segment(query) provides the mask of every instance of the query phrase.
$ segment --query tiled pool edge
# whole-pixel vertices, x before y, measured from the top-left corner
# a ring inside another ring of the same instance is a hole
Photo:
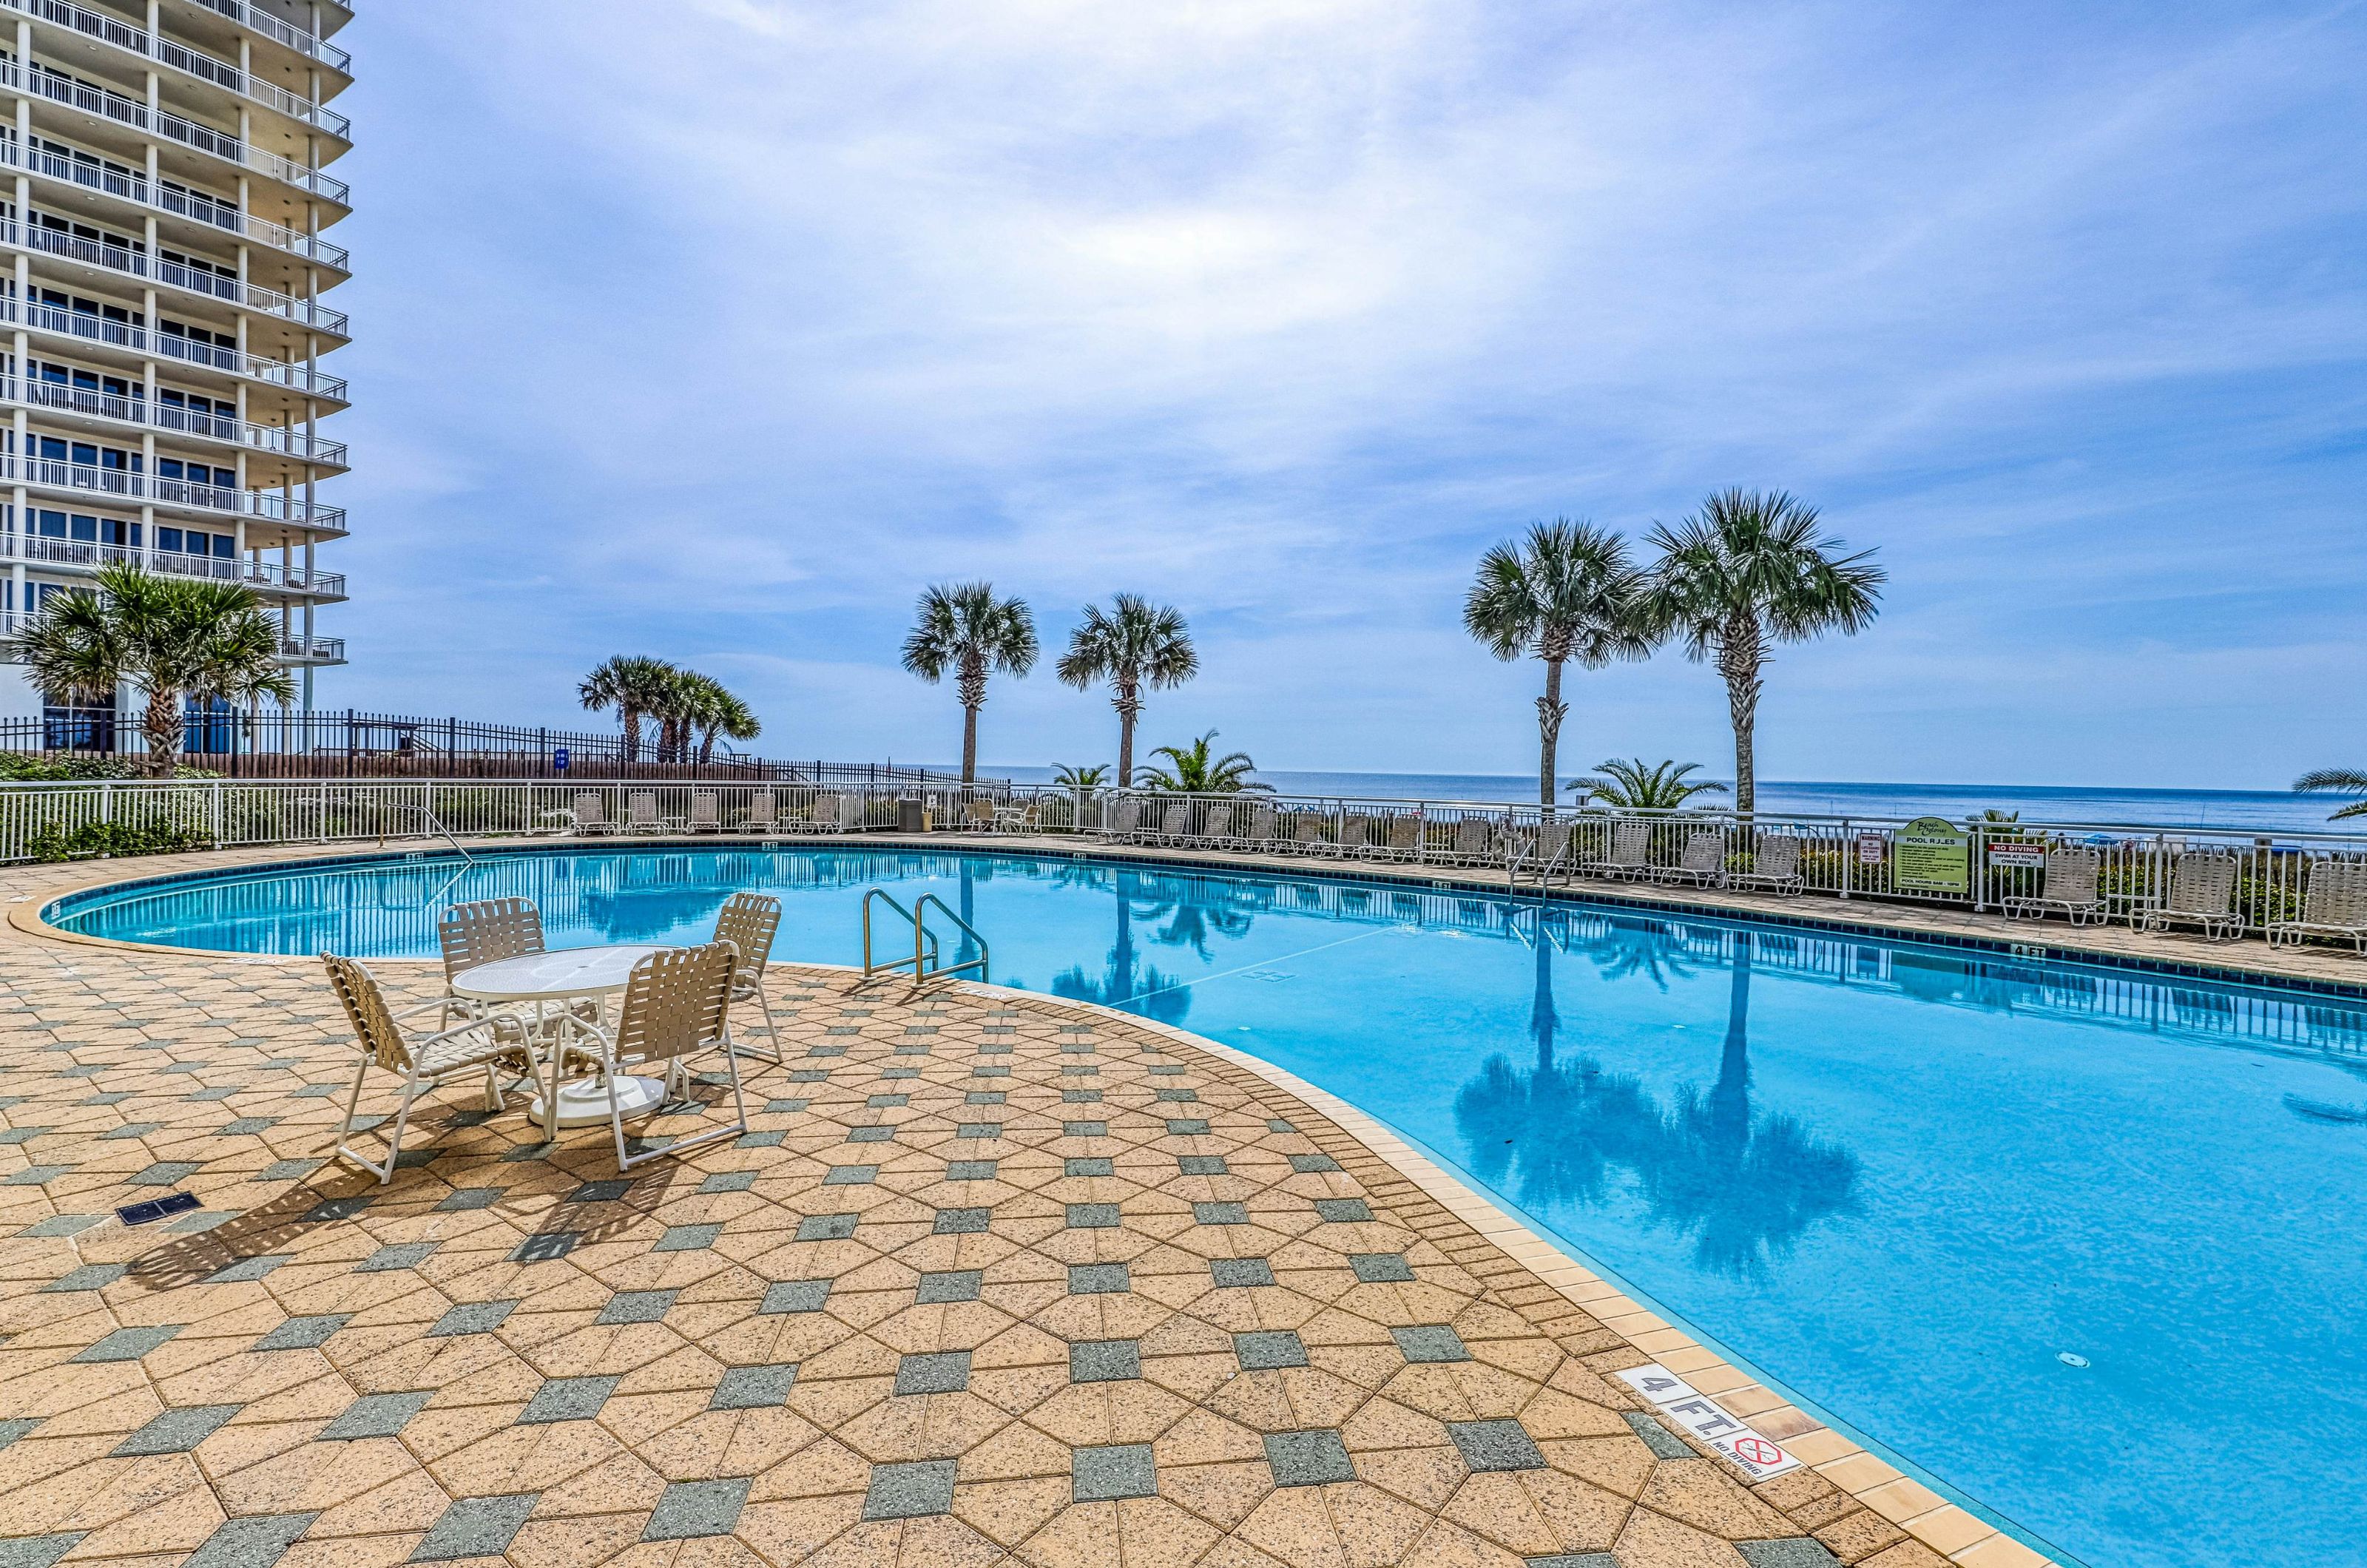
[[[1069,1010],[1108,1016],[1206,1053],[1297,1100],[1579,1307],[1629,1341],[1637,1351],[1635,1366],[1656,1360],[1793,1452],[1805,1464],[1925,1546],[1964,1568],[2062,1568],[2061,1564],[1937,1494],[1845,1434],[1808,1415],[1588,1267],[1576,1248],[1555,1243],[1457,1177],[1376,1118],[1328,1091],[1230,1045],[1147,1018],[1096,1004],[962,981],[957,987],[966,993],[1050,1001]]]

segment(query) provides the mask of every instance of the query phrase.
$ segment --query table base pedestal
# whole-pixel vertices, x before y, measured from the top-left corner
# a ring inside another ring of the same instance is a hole
[[[606,1122],[609,1116],[608,1089],[600,1078],[574,1078],[561,1085],[559,1092],[557,1125],[563,1129]],[[625,1120],[629,1121],[664,1100],[665,1095],[663,1081],[656,1078],[620,1077],[617,1081],[617,1100]],[[537,1122],[547,1122],[547,1109],[538,1098],[529,1113]]]

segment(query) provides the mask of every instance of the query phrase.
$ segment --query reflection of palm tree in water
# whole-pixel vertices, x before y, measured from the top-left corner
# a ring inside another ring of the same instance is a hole
[[[1170,1024],[1179,1024],[1189,1010],[1190,997],[1177,980],[1148,965],[1139,965],[1133,929],[1138,902],[1150,904],[1144,917],[1156,918],[1172,908],[1172,902],[1142,893],[1147,878],[1122,869],[1116,874],[1116,935],[1104,975],[1090,976],[1082,965],[1072,967],[1053,978],[1049,988],[1057,996],[1096,1003],[1141,1014]]]
[[[1458,1093],[1455,1111],[1477,1174],[1495,1186],[1506,1184],[1530,1207],[1603,1201],[1617,1170],[1631,1174],[1650,1218],[1695,1237],[1695,1262],[1733,1279],[1751,1277],[1787,1252],[1817,1220],[1851,1211],[1858,1162],[1847,1152],[1815,1137],[1790,1115],[1753,1116],[1748,1054],[1752,938],[1737,932],[1733,947],[1728,1017],[1717,1079],[1706,1094],[1689,1087],[1665,1113],[1633,1076],[1605,1074],[1591,1057],[1562,1065],[1554,1059],[1558,1017],[1551,992],[1551,945],[1540,939],[1530,1025],[1538,1050],[1535,1068],[1523,1074],[1497,1055]],[[1619,969],[1657,973],[1655,964],[1621,962]]]

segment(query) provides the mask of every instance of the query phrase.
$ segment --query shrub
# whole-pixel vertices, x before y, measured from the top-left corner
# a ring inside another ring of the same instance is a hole
[[[42,828],[28,841],[27,850],[31,858],[43,863],[54,863],[84,859],[184,852],[209,848],[211,840],[204,834],[162,823],[95,822],[68,830],[53,824]]]

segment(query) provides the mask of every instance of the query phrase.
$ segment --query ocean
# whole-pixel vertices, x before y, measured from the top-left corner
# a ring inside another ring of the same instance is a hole
[[[1766,811],[1893,819],[1930,814],[1960,820],[1990,809],[2018,813],[2026,821],[2101,826],[2150,826],[2303,831],[2329,829],[2327,818],[2341,802],[2338,797],[2278,791],[2150,789],[2146,788],[1761,780],[1758,787],[1760,807]],[[1535,776],[1273,771],[1254,775],[1282,793],[1360,797],[1484,801],[1535,801]],[[980,773],[1030,784],[1051,782],[1051,768],[982,767]]]

